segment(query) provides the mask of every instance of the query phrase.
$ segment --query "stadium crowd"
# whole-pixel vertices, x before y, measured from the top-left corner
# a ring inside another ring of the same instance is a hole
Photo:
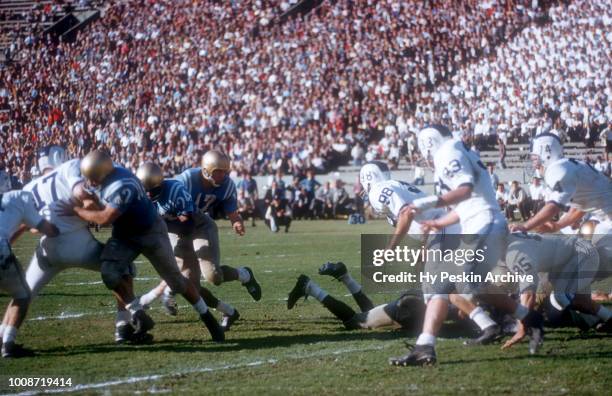
[[[37,146],[50,143],[64,144],[73,155],[82,155],[95,146],[106,146],[120,163],[133,169],[144,160],[153,158],[163,164],[165,173],[174,174],[193,165],[202,152],[215,145],[230,153],[236,169],[257,174],[273,173],[279,169],[288,174],[303,175],[308,168],[324,171],[353,155],[356,162],[381,156],[396,162],[407,147],[408,133],[431,119],[420,116],[424,98],[433,97],[430,90],[456,73],[463,64],[494,54],[496,47],[533,20],[543,20],[550,1],[480,1],[380,2],[343,0],[325,3],[307,16],[276,24],[278,17],[292,2],[198,2],[182,1],[132,1],[113,4],[101,19],[82,31],[75,43],[52,43],[48,37],[19,42],[15,61],[0,70],[0,95],[2,150],[5,167],[23,182],[35,173],[34,159]]]

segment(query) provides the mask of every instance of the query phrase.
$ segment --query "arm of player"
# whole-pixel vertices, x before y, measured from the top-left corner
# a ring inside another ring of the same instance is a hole
[[[512,338],[504,343],[501,349],[506,349],[510,348],[525,338],[526,334],[526,329],[522,322],[517,321],[517,331]],[[535,291],[531,288],[520,294],[521,305],[525,306],[530,310],[534,309],[535,305],[536,297]]]
[[[414,212],[410,206],[406,206],[400,210],[399,216],[398,216],[394,234],[391,239],[386,248],[390,250],[395,248],[399,244],[410,228],[410,226],[414,217]]]
[[[519,231],[526,232],[535,228],[539,227],[543,225],[550,220],[560,212],[560,208],[555,202],[550,202],[545,204],[539,212],[526,222],[523,224],[514,224],[509,226],[510,231],[515,232]]]
[[[44,219],[42,219],[35,228],[39,231],[44,234],[48,237],[55,237],[59,235],[60,234],[59,229],[55,225]]]
[[[447,207],[458,203],[470,198],[473,191],[473,184],[463,184],[455,189],[437,197],[433,196],[430,196],[414,200],[412,205],[414,210],[421,212],[428,209],[436,207]]]
[[[428,233],[432,230],[438,230],[456,223],[460,221],[459,215],[455,211],[451,211],[442,217],[436,219],[423,221],[421,224],[423,226],[424,232]]]
[[[562,216],[558,222],[553,223],[554,227],[553,232],[559,231],[561,229],[574,224],[580,221],[586,212],[580,210],[576,208],[571,208],[569,212]]]
[[[235,212],[228,213],[228,217],[231,223],[234,230],[238,235],[243,236],[245,233],[245,229],[243,220],[239,213],[237,211],[233,211]]]

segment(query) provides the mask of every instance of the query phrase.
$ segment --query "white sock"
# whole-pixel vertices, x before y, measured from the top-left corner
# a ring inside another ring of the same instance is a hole
[[[421,333],[417,339],[416,344],[417,345],[428,345],[435,346],[436,340],[436,336],[426,333]]]
[[[127,310],[118,310],[116,314],[116,319],[115,323],[116,327],[129,323],[131,320],[131,315],[129,311]]]
[[[167,296],[169,296],[173,294],[172,290],[167,286],[166,286],[163,291],[163,294]]]
[[[245,267],[241,267],[237,269],[239,278],[239,281],[243,284],[248,282],[252,279],[251,278],[249,271],[247,271]]]
[[[152,290],[143,295],[139,298],[139,301],[141,305],[149,305],[156,299],[160,296],[158,293],[157,289],[152,289]]]
[[[126,307],[132,315],[134,314],[138,311],[143,309],[142,305],[140,303],[138,298],[135,298],[131,303],[126,306]]]
[[[512,315],[515,318],[519,320],[521,320],[525,318],[528,314],[529,313],[529,309],[526,307],[520,304],[519,303],[515,311]]]
[[[2,338],[4,331],[5,325],[1,324],[0,325],[0,339]]]
[[[476,323],[481,330],[484,330],[489,327],[496,325],[496,324],[481,307],[478,307],[472,311],[469,315],[470,319]]]
[[[226,315],[230,316],[234,314],[235,313],[235,309],[230,305],[220,300],[219,299],[218,305],[217,303],[216,309]]]
[[[275,221],[274,218],[270,218],[270,225],[271,231],[276,232],[278,231],[278,226],[277,226]]]
[[[328,296],[328,293],[322,289],[316,283],[311,280],[306,284],[305,290],[306,294],[313,297],[319,301],[320,302],[322,302],[324,298]]]
[[[601,305],[598,311],[597,312],[597,316],[602,319],[602,321],[606,322],[607,321],[612,317],[612,311],[602,305]]]
[[[205,314],[208,310],[208,308],[206,304],[202,298],[200,297],[198,301],[194,304],[193,303],[193,308],[201,315]]]
[[[340,282],[341,280],[347,288],[351,294],[355,294],[361,291],[361,285],[354,280],[351,276],[350,274],[346,273],[339,278]]]
[[[13,342],[15,341],[18,329],[13,326],[7,325],[4,327],[4,331],[2,339],[3,343],[5,344],[9,342]]]

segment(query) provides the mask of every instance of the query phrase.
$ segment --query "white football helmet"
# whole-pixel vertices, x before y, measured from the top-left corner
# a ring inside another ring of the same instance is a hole
[[[448,140],[453,138],[452,134],[446,126],[434,124],[426,127],[419,132],[417,137],[419,150],[424,159],[428,159],[432,158],[442,145]]]
[[[7,172],[0,170],[0,193],[2,193],[7,192],[11,190],[11,184],[10,177]]]
[[[38,166],[39,171],[42,173],[47,169],[54,169],[69,159],[66,149],[60,146],[56,145],[51,145],[43,148],[39,151]]]
[[[373,161],[363,165],[360,171],[360,182],[364,189],[364,193],[369,193],[372,185],[378,183],[391,179],[390,172],[388,166],[384,163],[380,161]]]
[[[539,135],[538,135],[532,140],[530,152],[534,167],[537,168],[541,165],[545,168],[551,163],[564,157],[562,144],[558,136],[550,133],[544,133]]]

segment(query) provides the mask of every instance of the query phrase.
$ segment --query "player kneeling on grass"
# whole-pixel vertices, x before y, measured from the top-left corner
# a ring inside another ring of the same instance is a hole
[[[32,356],[34,352],[15,343],[18,330],[24,320],[27,313],[31,297],[29,287],[25,281],[21,267],[11,249],[10,242],[22,223],[29,227],[34,228],[49,237],[56,237],[59,233],[57,227],[43,218],[37,211],[33,195],[25,191],[10,191],[8,179],[2,178],[0,182],[0,290],[7,292],[12,298],[6,310],[0,329],[0,334],[2,338],[2,344],[1,353],[3,358],[12,358]]]
[[[574,236],[546,235],[529,234],[518,232],[510,235],[508,239],[508,247],[506,255],[506,266],[510,274],[531,275],[519,284],[521,303],[530,308],[534,308],[536,299],[535,293],[538,285],[538,273],[547,273],[552,290],[549,296],[552,308],[560,312],[569,309],[577,310],[582,313],[597,316],[601,322],[600,331],[608,332],[612,331],[612,311],[605,307],[592,301],[590,285],[598,271],[599,259],[597,251],[589,242]],[[518,330],[514,337],[505,344],[505,348],[510,347],[524,338],[526,334],[524,325],[519,322]]]
[[[103,282],[130,311],[135,329],[133,338],[144,337],[154,326],[154,322],[145,312],[133,290],[133,262],[139,254],[143,254],[151,263],[162,279],[166,281],[170,287],[191,303],[215,341],[224,341],[224,334],[193,283],[183,276],[177,266],[168,237],[168,230],[152,202],[147,196],[139,179],[127,169],[114,165],[109,155],[99,150],[94,150],[85,156],[81,162],[81,173],[95,191],[92,195],[100,209],[87,209],[73,202],[66,202],[57,209],[64,215],[77,215],[86,221],[101,225],[112,225],[112,235],[104,247],[101,258],[101,270]]]
[[[200,284],[201,272],[193,244],[193,235],[195,230],[194,213],[194,206],[192,198],[179,181],[171,179],[164,180],[163,173],[159,166],[150,162],[141,165],[137,171],[137,176],[141,181],[149,197],[154,203],[160,216],[165,220],[169,233],[168,235],[178,263],[182,273],[196,286],[207,305],[214,308],[223,313],[221,326],[224,331],[228,331],[230,327],[240,316],[236,309],[215,297],[209,290]],[[139,298],[142,306],[150,304],[161,295],[163,304],[168,314],[173,316],[177,315],[177,308],[173,293],[163,280],[157,287]]]

